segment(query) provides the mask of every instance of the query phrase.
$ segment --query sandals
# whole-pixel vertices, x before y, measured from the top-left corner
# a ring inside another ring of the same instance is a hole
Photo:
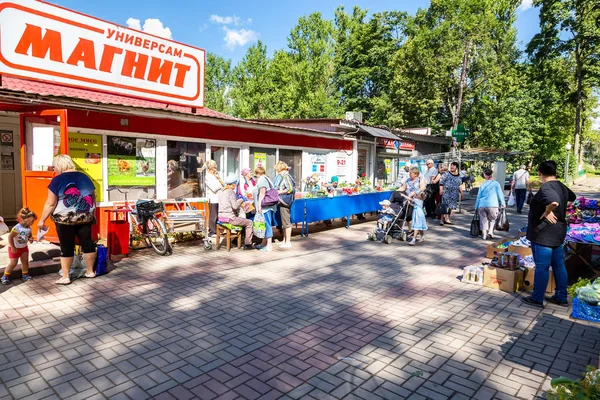
[[[85,278],[89,278],[91,279],[96,277],[96,273],[94,272],[90,273],[86,273],[84,276]]]
[[[63,277],[61,278],[55,282],[56,284],[61,285],[67,285],[71,284],[71,280],[68,277],[66,278]]]

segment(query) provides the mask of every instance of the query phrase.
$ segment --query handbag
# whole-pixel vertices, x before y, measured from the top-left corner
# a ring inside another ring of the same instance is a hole
[[[279,203],[279,194],[277,190],[273,188],[273,184],[271,182],[269,178],[266,178],[270,186],[270,189],[266,190],[266,192],[261,204],[262,207],[267,207],[275,205]]]
[[[509,231],[510,227],[510,224],[507,217],[506,210],[502,209],[495,223],[495,230],[500,231]]]
[[[438,204],[437,208],[436,206],[435,214],[438,216],[444,215],[448,214],[448,208],[447,204],[443,203]]]
[[[97,245],[97,255],[94,270],[97,276],[103,275],[109,273],[108,266],[108,248],[103,245]]]
[[[517,204],[516,203],[515,197],[513,192],[511,190],[507,204],[508,207],[513,207]]]
[[[295,183],[292,177],[288,175],[292,188],[292,192],[290,193],[279,194],[279,203],[283,206],[287,207],[291,207],[292,204],[295,199]]]
[[[482,232],[481,233],[480,220],[479,213],[476,211],[473,219],[472,220],[470,228],[470,235],[474,237],[480,236]]]
[[[261,211],[261,213],[256,213],[253,223],[253,232],[255,236],[261,239],[265,238],[266,234],[266,221],[264,217],[264,215]]]
[[[533,199],[534,195],[532,191],[530,190],[529,190],[526,201],[526,204],[530,205]]]

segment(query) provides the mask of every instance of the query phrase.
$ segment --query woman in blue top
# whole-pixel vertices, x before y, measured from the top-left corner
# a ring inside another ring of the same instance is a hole
[[[270,179],[266,175],[266,171],[262,166],[258,166],[255,170],[255,174],[257,178],[257,184],[253,194],[255,201],[255,206],[257,213],[263,213],[266,223],[266,233],[261,245],[256,247],[260,250],[269,252],[273,250],[272,243],[273,232],[272,227],[275,221],[274,217],[277,204],[263,207],[261,204],[266,194],[267,190],[275,188]]]
[[[498,182],[492,179],[493,171],[486,169],[484,173],[485,182],[480,186],[475,206],[476,211],[479,213],[483,240],[487,240],[488,237],[494,240],[494,226],[499,214],[500,209],[505,207],[505,202],[503,190]]]

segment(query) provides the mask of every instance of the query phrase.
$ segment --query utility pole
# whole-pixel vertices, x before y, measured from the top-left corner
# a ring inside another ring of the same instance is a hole
[[[466,75],[468,66],[471,41],[467,40],[465,47],[462,65],[461,75],[458,94],[457,106],[453,122],[453,129],[457,129],[461,108],[462,99],[463,95],[463,91],[466,79]]]

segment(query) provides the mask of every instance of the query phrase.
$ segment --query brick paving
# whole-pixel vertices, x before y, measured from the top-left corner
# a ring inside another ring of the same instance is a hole
[[[145,399],[365,399],[530,399],[542,396],[552,378],[560,375],[578,377],[589,363],[597,366],[600,341],[598,326],[569,318],[569,309],[549,305],[542,311],[521,305],[519,296],[459,282],[460,266],[480,262],[485,243],[468,237],[469,216],[463,215],[453,227],[431,227],[424,245],[411,248],[401,241],[389,245],[365,241],[373,222],[312,234],[308,239],[294,238],[294,249],[269,253],[234,251],[205,252],[200,245],[178,245],[173,256],[161,257],[144,250],[117,264],[111,274],[91,280],[79,280],[66,287],[54,286],[55,275],[0,288],[0,399]],[[510,216],[515,237],[521,216]]]

